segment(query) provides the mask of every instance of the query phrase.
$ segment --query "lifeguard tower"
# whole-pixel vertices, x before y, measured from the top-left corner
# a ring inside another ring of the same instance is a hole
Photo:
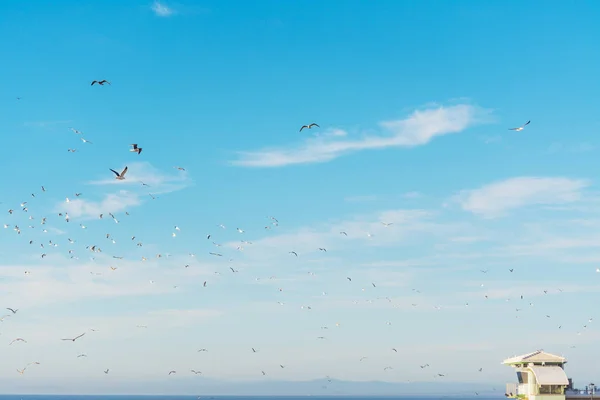
[[[510,383],[506,385],[506,392],[505,396],[509,398],[517,398],[527,400],[566,400],[567,397],[565,393],[567,388],[571,388],[572,384],[568,378],[564,370],[564,366],[567,362],[565,358],[539,350],[528,354],[517,356],[504,360],[502,364],[511,366],[516,369],[518,381],[518,384]]]

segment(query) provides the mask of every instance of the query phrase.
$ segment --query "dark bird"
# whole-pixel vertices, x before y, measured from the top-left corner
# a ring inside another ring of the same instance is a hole
[[[320,127],[319,125],[315,123],[312,123],[308,125],[303,125],[300,129],[300,133],[303,129],[307,128],[305,129],[311,129],[316,126],[316,127]]]
[[[18,310],[19,309],[5,308],[10,311],[14,314],[16,314],[16,313]]]
[[[74,338],[61,339],[61,340],[66,341],[70,341],[74,342],[79,338],[83,337],[86,334],[84,333],[83,333],[79,335]]]
[[[298,254],[296,252],[292,251],[288,253],[295,255],[297,258],[298,256]]]
[[[132,148],[133,149],[130,149],[131,152],[135,152],[139,154],[137,155],[141,154],[142,150],[142,149],[140,146],[139,148],[137,144],[131,144]]]
[[[108,80],[103,80],[99,81],[96,80],[92,81],[91,86],[92,86],[97,83],[98,84],[102,86],[106,83],[110,85],[110,82],[106,81]]]
[[[127,165],[120,174],[116,171],[112,169],[110,169],[116,176],[115,180],[116,179],[119,180],[123,180],[125,179],[125,175],[128,169]]]

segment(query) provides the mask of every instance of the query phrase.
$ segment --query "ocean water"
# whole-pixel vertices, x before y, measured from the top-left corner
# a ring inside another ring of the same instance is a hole
[[[408,396],[351,396],[347,395],[315,396],[310,395],[302,396],[192,396],[170,395],[154,395],[156,396],[144,395],[0,395],[0,400],[102,400],[106,399],[111,400],[212,400],[296,400],[309,398],[312,400],[330,400],[334,398],[337,400],[345,399],[358,400],[429,400],[448,399],[459,400],[463,399],[492,400],[497,400],[505,396],[492,396],[487,395],[479,396],[474,395],[470,396],[458,395],[437,395],[418,396],[414,395]]]

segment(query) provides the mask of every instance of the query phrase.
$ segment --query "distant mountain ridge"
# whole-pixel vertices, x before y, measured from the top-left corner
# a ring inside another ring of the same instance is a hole
[[[209,396],[305,396],[309,395],[318,396],[344,395],[357,396],[424,396],[429,395],[464,396],[486,395],[503,396],[503,386],[490,384],[453,382],[425,382],[403,383],[376,381],[350,381],[321,379],[305,381],[223,381],[197,377],[184,377],[172,379],[145,381],[108,380],[102,379],[87,381],[82,380],[61,384],[55,379],[36,382],[0,379],[2,393],[38,394],[122,394],[126,395],[141,394],[155,395],[159,394]]]

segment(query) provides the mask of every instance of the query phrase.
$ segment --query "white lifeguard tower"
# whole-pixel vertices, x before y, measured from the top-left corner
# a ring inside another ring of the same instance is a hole
[[[571,387],[572,385],[564,370],[564,366],[567,362],[565,358],[539,350],[528,354],[517,356],[504,360],[502,364],[511,366],[516,369],[518,381],[518,384],[510,383],[506,385],[506,392],[505,396],[509,398],[517,398],[527,400],[566,400],[567,397],[565,393],[566,389]]]

